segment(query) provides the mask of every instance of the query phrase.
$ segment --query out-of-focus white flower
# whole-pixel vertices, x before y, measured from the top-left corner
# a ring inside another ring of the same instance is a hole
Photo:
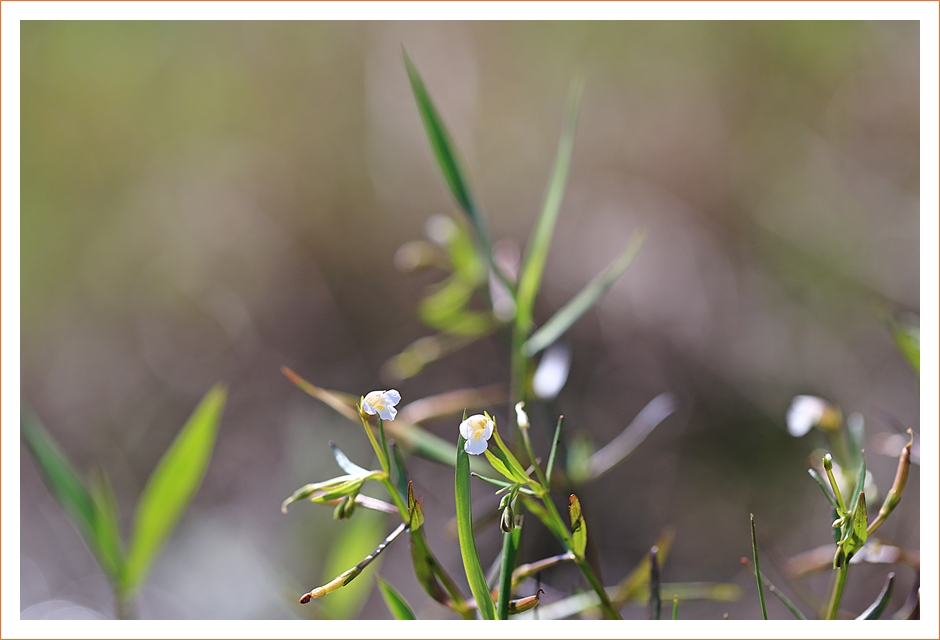
[[[841,412],[826,401],[818,397],[806,395],[799,395],[794,398],[787,412],[786,419],[788,432],[795,437],[800,437],[806,434],[811,428],[816,427],[831,431],[835,431],[839,429],[841,422]]]
[[[570,370],[571,358],[571,349],[565,342],[558,342],[551,346],[545,353],[540,361],[533,378],[532,385],[535,395],[540,399],[548,401],[552,400],[558,395],[565,384]]]
[[[461,434],[466,440],[464,447],[466,452],[472,455],[481,455],[487,448],[489,439],[492,435],[495,428],[495,424],[488,416],[477,414],[469,417],[461,423],[459,429]]]
[[[530,424],[527,414],[524,409],[524,402],[520,402],[515,405],[515,410],[517,419],[517,423],[520,428],[529,428]]]
[[[391,389],[392,390],[374,391],[367,394],[362,401],[362,410],[369,415],[373,415],[377,414],[384,420],[390,421],[394,420],[397,414],[395,407],[401,400],[401,395],[397,390]]]

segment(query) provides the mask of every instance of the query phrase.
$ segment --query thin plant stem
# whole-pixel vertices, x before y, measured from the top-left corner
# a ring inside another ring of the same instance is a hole
[[[674,595],[673,600],[672,620],[678,620],[678,606],[679,600],[678,595]]]
[[[843,561],[842,565],[838,570],[835,583],[827,612],[826,619],[833,620],[837,617],[839,607],[844,589],[849,565],[848,561]]]
[[[759,598],[761,607],[762,615],[764,620],[768,619],[759,565],[754,515],[750,513],[750,523],[753,553],[755,573],[757,581]]]

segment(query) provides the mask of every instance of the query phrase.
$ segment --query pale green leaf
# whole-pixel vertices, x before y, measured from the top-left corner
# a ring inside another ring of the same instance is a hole
[[[383,579],[378,575],[376,575],[376,581],[387,607],[395,619],[400,620],[415,620],[417,619],[412,608],[400,593],[390,584]]]
[[[561,137],[539,218],[527,244],[520,274],[517,296],[517,307],[516,326],[527,333],[531,326],[534,302],[540,287],[544,268],[552,239],[565,189],[573,147],[583,82],[577,81],[572,84],[568,98]]]
[[[594,306],[612,285],[620,278],[636,257],[645,240],[645,233],[639,232],[633,236],[619,256],[601,273],[596,277],[558,311],[524,343],[523,350],[526,356],[531,357],[555,342],[587,311]]]
[[[587,537],[586,523],[582,514],[580,502],[575,494],[570,494],[569,499],[569,514],[571,523],[572,539],[572,547],[571,551],[579,558],[583,558],[586,547]]]
[[[126,560],[123,584],[125,590],[132,591],[140,586],[157,554],[175,527],[202,481],[214,444],[227,393],[225,387],[219,383],[207,393],[162,457],[150,477],[138,502],[133,531]]]

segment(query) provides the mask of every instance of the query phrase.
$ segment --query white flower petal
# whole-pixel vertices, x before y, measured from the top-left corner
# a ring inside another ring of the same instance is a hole
[[[389,421],[393,421],[397,414],[397,410],[392,406],[388,405],[383,409],[379,410],[379,414],[382,420]]]
[[[480,437],[478,438],[467,439],[464,446],[466,452],[471,455],[479,455],[486,451],[488,444],[485,438]]]
[[[391,389],[384,392],[385,398],[387,403],[393,406],[398,404],[401,400],[401,396],[399,392],[395,389]]]
[[[794,398],[787,412],[786,420],[788,432],[795,437],[800,437],[806,434],[810,429],[818,424],[826,408],[825,401],[815,396],[801,395]]]

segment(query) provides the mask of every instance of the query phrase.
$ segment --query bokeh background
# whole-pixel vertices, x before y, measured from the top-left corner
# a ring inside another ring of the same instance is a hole
[[[611,260],[634,230],[646,228],[649,241],[624,278],[570,331],[571,375],[553,408],[533,408],[536,429],[550,429],[550,409],[566,415],[566,439],[582,431],[601,447],[655,395],[670,390],[680,406],[632,456],[580,496],[606,583],[616,583],[637,563],[667,524],[677,533],[663,580],[732,582],[743,587],[739,602],[682,603],[683,618],[760,617],[753,580],[738,560],[750,554],[748,512],[756,513],[766,572],[792,596],[828,593],[828,573],[791,585],[781,569],[789,556],[831,541],[828,506],[804,470],[822,434],[790,438],[783,417],[794,394],[814,393],[865,416],[869,435],[919,427],[919,382],[898,353],[881,317],[919,312],[919,34],[917,22],[23,22],[21,52],[21,393],[81,470],[104,467],[114,483],[126,533],[142,484],[200,397],[218,380],[230,385],[230,396],[206,480],[156,565],[138,603],[139,616],[163,618],[389,617],[368,573],[355,583],[361,590],[300,607],[295,599],[327,576],[351,524],[332,521],[330,508],[299,504],[282,516],[279,503],[300,485],[336,475],[329,439],[366,465],[370,449],[358,429],[295,387],[279,371],[284,364],[321,386],[356,393],[396,386],[407,401],[450,389],[508,382],[505,342],[495,335],[401,383],[381,376],[382,363],[429,330],[416,319],[414,306],[441,274],[402,274],[392,264],[399,245],[422,236],[429,215],[456,212],[430,154],[404,70],[400,47],[407,47],[461,147],[496,236],[523,246],[543,198],[571,78],[582,75],[585,89],[570,177],[535,316],[541,323]],[[25,454],[21,454],[21,609],[23,617],[112,617],[113,607],[106,581]],[[454,575],[462,576],[455,539],[446,529],[453,512],[452,470],[413,458],[408,462],[429,521],[431,545]],[[404,540],[390,548],[378,570],[426,617],[449,617],[416,584]],[[904,500],[881,534],[906,548],[919,549],[919,469],[915,464]],[[853,569],[843,605],[861,612],[881,589],[886,564]],[[524,535],[524,561],[561,551],[535,523]],[[868,466],[884,493],[893,478],[895,459],[874,452]],[[367,548],[391,530],[393,522],[378,516],[356,530]],[[495,522],[478,540],[484,566],[499,552]],[[570,572],[543,575],[557,595],[576,587]],[[915,571],[901,566],[892,611],[909,591]],[[481,511],[496,505],[482,484],[474,487]],[[455,441],[456,422],[444,421],[430,430]],[[646,617],[642,606],[627,606],[625,616]],[[790,615],[771,597],[771,616]]]

